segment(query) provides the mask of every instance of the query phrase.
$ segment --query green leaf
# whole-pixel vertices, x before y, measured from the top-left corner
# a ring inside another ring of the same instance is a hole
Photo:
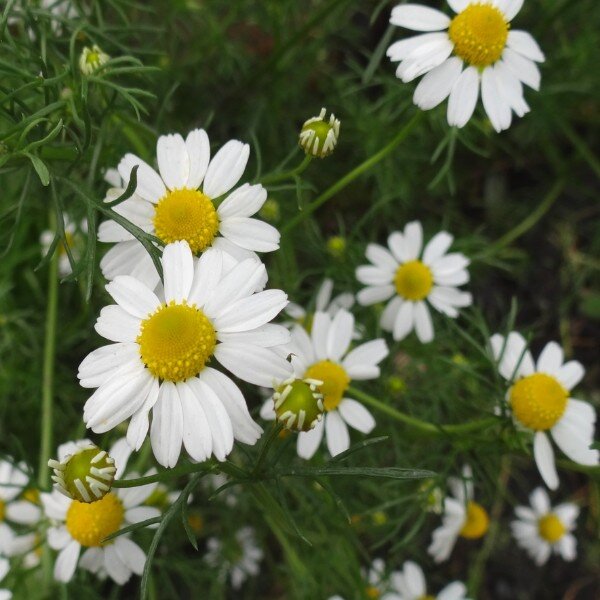
[[[48,186],[50,182],[50,174],[48,169],[45,164],[40,158],[33,154],[28,153],[24,153],[30,160],[43,186]]]
[[[345,467],[334,465],[326,465],[321,467],[301,468],[277,472],[277,476],[317,477],[322,475],[335,476],[354,476],[371,477],[388,478],[402,480],[430,478],[436,475],[434,472],[425,470],[409,469],[394,467]]]

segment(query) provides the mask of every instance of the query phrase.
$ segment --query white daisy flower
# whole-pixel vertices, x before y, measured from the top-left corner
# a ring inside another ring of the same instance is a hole
[[[475,539],[483,537],[489,528],[489,516],[484,508],[473,500],[474,494],[471,467],[464,466],[462,479],[452,477],[447,480],[452,496],[447,496],[444,501],[444,512],[442,518],[442,525],[433,531],[433,538],[428,551],[437,564],[448,559],[458,538]]]
[[[387,55],[393,62],[399,62],[395,75],[405,83],[425,74],[412,96],[414,103],[425,111],[433,108],[449,97],[447,119],[451,126],[463,127],[470,119],[476,106],[480,88],[484,108],[495,130],[499,132],[509,128],[512,120],[512,112],[521,117],[530,110],[524,98],[523,84],[538,91],[541,78],[536,62],[543,62],[546,58],[529,32],[511,29],[510,23],[522,7],[524,0],[448,0],[449,7],[457,14],[452,19],[436,9],[415,4],[400,4],[392,10],[390,21],[393,25],[425,33],[396,42],[388,48]]]
[[[462,582],[456,581],[451,583],[446,586],[435,596],[428,594],[424,574],[420,566],[412,561],[405,561],[402,571],[393,573],[392,580],[394,587],[399,594],[399,600],[468,600],[466,587]]]
[[[126,583],[133,574],[142,575],[146,557],[144,552],[126,533],[103,544],[102,540],[126,526],[160,516],[160,511],[155,508],[141,505],[153,492],[157,483],[131,488],[114,488],[101,499],[91,503],[85,503],[70,499],[56,490],[41,495],[46,516],[55,523],[47,532],[49,546],[59,552],[54,569],[55,580],[69,582],[78,566],[102,577],[108,576],[120,585]],[[117,468],[115,479],[122,478],[131,450],[123,437],[113,445],[109,452]],[[59,448],[58,457],[62,462],[73,449],[64,445]],[[138,475],[131,472],[127,478],[134,478]]]
[[[0,558],[0,582],[3,581],[10,569],[10,565],[8,559],[4,558]],[[0,600],[9,600],[13,597],[12,592],[7,589],[0,589]]]
[[[264,555],[263,551],[257,544],[254,530],[250,527],[243,527],[237,531],[231,544],[225,544],[217,538],[210,538],[207,542],[207,553],[204,559],[210,566],[218,570],[218,576],[223,580],[229,577],[233,589],[239,590],[248,577],[257,575],[260,569],[259,565]]]
[[[15,525],[33,526],[39,522],[41,514],[40,508],[32,500],[33,490],[28,490],[29,477],[26,473],[26,467],[24,463],[15,464],[7,460],[0,460],[0,555],[11,556],[20,548],[15,543],[18,537],[15,531]]]
[[[273,226],[251,217],[260,210],[267,197],[267,192],[260,184],[254,185],[245,184],[230,192],[242,177],[249,155],[249,146],[237,140],[229,140],[210,161],[209,137],[203,129],[191,131],[185,140],[178,134],[162,135],[157,142],[158,172],[135,155],[127,154],[117,167],[123,183],[108,191],[107,201],[113,200],[122,194],[129,181],[132,168],[137,165],[137,188],[133,196],[114,207],[115,211],[146,232],[156,236],[165,244],[186,240],[195,255],[216,246],[239,260],[256,256],[254,252],[271,252],[279,247],[279,233]],[[119,275],[134,275],[153,290],[159,280],[150,256],[136,239],[116,222],[110,220],[101,224],[98,231],[98,240],[117,244],[101,259],[101,270],[110,281]],[[111,170],[109,174],[111,185],[118,182]],[[225,198],[216,207],[216,201],[227,194]]]
[[[105,287],[117,303],[102,310],[96,325],[96,332],[113,342],[90,353],[80,366],[78,376],[83,387],[97,388],[84,406],[84,421],[95,433],[104,433],[131,417],[127,438],[132,447],[139,449],[148,432],[150,410],[153,416],[150,437],[155,457],[162,466],[171,467],[176,465],[183,444],[193,460],[202,461],[213,455],[223,461],[232,449],[234,438],[244,443],[254,444],[263,431],[251,418],[242,393],[230,378],[207,364],[213,357],[234,375],[252,384],[266,386],[276,380],[288,378],[292,367],[273,347],[287,342],[290,334],[285,328],[268,323],[286,306],[287,298],[281,290],[269,290],[253,294],[256,282],[265,276],[265,266],[251,259],[242,262],[222,277],[223,253],[216,248],[205,252],[194,267],[193,255],[186,241],[169,244],[161,257],[164,273],[164,301],[136,278],[129,276],[118,277]]]
[[[379,377],[380,371],[378,365],[388,354],[388,347],[383,339],[372,340],[349,350],[354,329],[354,315],[341,308],[333,318],[322,312],[315,313],[310,336],[302,327],[297,326],[292,329],[289,351],[296,378],[323,381],[319,389],[323,395],[326,414],[310,431],[298,433],[297,450],[299,457],[310,459],[315,453],[321,442],[325,431],[328,450],[333,457],[348,449],[350,445],[349,426],[367,435],[375,426],[375,420],[369,411],[360,403],[345,394],[352,380],[367,380]],[[261,416],[266,419],[275,419],[273,402],[270,398],[262,407]]]
[[[525,549],[538,566],[545,564],[552,553],[561,555],[564,560],[571,561],[576,558],[576,539],[571,533],[575,528],[575,523],[579,513],[579,507],[572,503],[564,503],[552,508],[549,497],[545,490],[541,487],[534,490],[530,496],[530,503],[531,507],[521,506],[516,507],[515,512],[518,519],[511,523],[511,528],[518,545]]]
[[[320,286],[315,297],[315,312],[324,312],[328,314],[332,317],[341,309],[350,310],[354,304],[354,295],[350,293],[342,293],[332,298],[334,283],[332,279],[326,277]],[[285,313],[294,320],[283,324],[290,327],[296,324],[300,324],[309,329],[311,314],[302,306],[293,302],[289,302],[285,309]]]
[[[556,489],[559,484],[553,451],[547,431],[562,451],[576,463],[591,466],[600,464],[600,452],[590,447],[593,442],[596,411],[589,403],[570,397],[570,392],[584,377],[584,367],[577,361],[564,362],[564,352],[556,342],[546,344],[535,365],[523,336],[512,331],[507,337],[495,334],[490,340],[494,357],[498,362],[498,371],[505,380],[513,385],[507,390],[506,401],[518,426],[534,432],[533,441],[534,458],[543,480],[550,489]]]
[[[407,223],[403,233],[393,232],[388,238],[389,250],[377,244],[368,244],[365,257],[373,264],[357,267],[356,274],[358,281],[368,286],[357,294],[358,304],[367,305],[390,300],[382,314],[380,323],[382,328],[393,333],[394,341],[403,340],[414,328],[421,343],[430,342],[434,336],[433,326],[428,304],[448,317],[455,318],[460,314],[458,309],[472,305],[472,295],[457,288],[469,281],[468,265],[470,260],[461,253],[446,253],[453,241],[453,236],[444,231],[438,233],[428,242],[423,251],[423,231],[420,221]]]
[[[364,575],[367,583],[367,587],[365,593],[368,598],[372,598],[380,600],[401,600],[393,580],[394,574],[393,572],[389,578],[386,574],[385,562],[382,559],[378,558],[372,561],[371,566],[367,572],[362,574]]]
[[[66,245],[76,261],[81,256],[82,244],[81,234],[87,234],[87,220],[82,220],[78,225],[70,218],[68,214],[63,213],[64,230]],[[57,248],[58,256],[58,269],[60,277],[65,277],[71,274],[72,270],[71,265],[64,242],[60,241]],[[47,254],[56,234],[48,229],[40,235],[40,241],[43,257]]]

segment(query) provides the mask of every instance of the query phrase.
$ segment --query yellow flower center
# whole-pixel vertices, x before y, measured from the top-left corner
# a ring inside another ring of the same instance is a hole
[[[0,500],[0,522],[4,521],[6,513],[6,505],[4,501]]]
[[[367,597],[372,599],[376,599],[380,598],[380,592],[377,588],[373,586],[370,586],[366,588],[366,593]]]
[[[90,65],[95,66],[100,62],[100,56],[98,52],[94,51],[90,51],[87,55],[85,61],[86,59],[86,63]]]
[[[34,488],[29,488],[24,491],[22,495],[23,499],[31,503],[36,505],[40,505],[40,495],[38,490]]]
[[[420,596],[418,600],[436,600],[434,596],[430,595],[422,595],[424,596]]]
[[[211,245],[218,231],[219,222],[216,210],[211,200],[204,194],[199,191],[184,188],[168,192],[157,204],[153,220],[156,236],[166,244],[183,240],[187,241],[193,253],[201,252]]]
[[[324,382],[318,388],[323,395],[323,402],[326,410],[329,411],[336,409],[343,397],[343,395],[350,383],[350,378],[342,366],[329,360],[322,360],[309,367],[305,373],[304,378],[317,380]]]
[[[84,503],[73,500],[67,512],[66,519],[66,527],[72,538],[85,547],[93,547],[102,546],[101,541],[109,535],[119,530],[124,518],[124,508],[118,497],[111,492],[98,501],[91,503]]]
[[[568,393],[554,377],[541,373],[536,373],[521,379],[514,384],[510,392],[510,403],[514,415],[522,425],[533,430],[542,431],[552,428],[562,416],[567,405]]]
[[[394,280],[395,285],[398,295],[408,300],[415,301],[419,301],[427,297],[433,285],[433,276],[430,269],[424,263],[419,260],[413,260],[400,265],[396,272]]]
[[[204,313],[193,305],[171,303],[164,305],[141,323],[140,333],[136,341],[139,345],[142,360],[154,376],[161,379],[174,382],[182,381],[198,374],[204,367],[214,350],[216,343],[216,335],[214,327]]]
[[[454,53],[469,64],[479,68],[484,68],[499,60],[505,47],[510,26],[503,14],[499,9],[489,4],[479,3],[473,3],[454,17],[449,27],[449,36],[454,45]]]
[[[470,500],[467,505],[466,517],[465,522],[460,532],[461,536],[468,539],[477,539],[483,537],[489,528],[489,517],[486,510],[480,505]]]
[[[558,542],[563,537],[566,532],[565,526],[555,514],[551,513],[539,519],[538,526],[539,533],[542,538],[551,544]]]

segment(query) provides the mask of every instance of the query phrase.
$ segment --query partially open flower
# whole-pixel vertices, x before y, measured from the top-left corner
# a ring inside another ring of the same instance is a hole
[[[283,423],[287,429],[294,429],[298,431],[310,431],[321,419],[324,411],[323,394],[319,392],[318,387],[324,382],[312,379],[300,379],[290,378],[281,384],[275,391],[273,399],[277,420]]]
[[[307,120],[303,125],[299,137],[299,144],[308,155],[323,158],[332,153],[337,144],[340,128],[340,122],[332,113],[328,121],[325,119],[326,109],[322,108],[320,114]]]
[[[86,46],[81,53],[79,61],[79,65],[81,72],[85,75],[90,75],[97,71],[101,67],[110,60],[110,56],[103,52],[99,46],[93,44],[92,49]]]
[[[63,460],[59,461],[51,459],[48,464],[54,471],[53,479],[56,489],[69,498],[86,503],[94,502],[101,499],[110,491],[116,472],[115,461],[107,453],[90,442],[85,441],[75,445],[73,451],[65,456]]]

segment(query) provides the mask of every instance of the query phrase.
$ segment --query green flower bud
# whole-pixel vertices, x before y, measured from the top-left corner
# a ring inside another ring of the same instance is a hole
[[[299,431],[308,431],[313,428],[322,417],[324,411],[323,396],[318,390],[318,386],[323,382],[310,379],[297,379],[291,378],[280,385],[276,390],[273,397],[276,419],[284,424],[287,429]]]
[[[322,108],[319,116],[311,118],[304,123],[299,136],[299,144],[304,150],[308,154],[312,156],[322,158],[327,156],[332,153],[336,146],[339,137],[340,123],[332,113],[328,122],[325,119],[326,109]]]

